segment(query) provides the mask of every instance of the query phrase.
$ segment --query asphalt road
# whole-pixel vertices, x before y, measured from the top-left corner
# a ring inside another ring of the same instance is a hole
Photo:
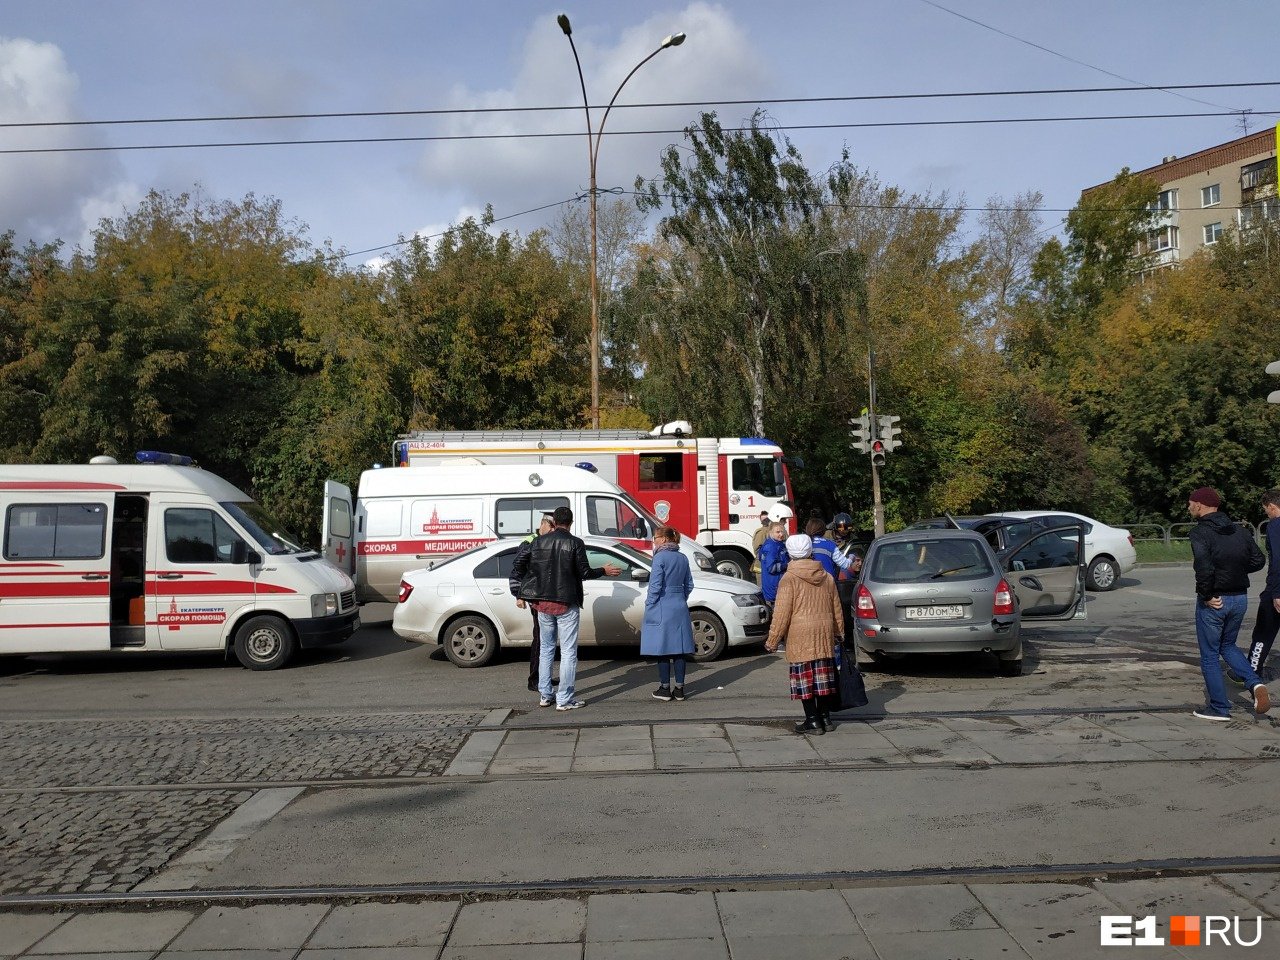
[[[1026,675],[1002,679],[989,655],[906,660],[867,676],[871,702],[822,739],[796,736],[783,659],[751,650],[691,668],[685,703],[654,702],[652,669],[625,650],[585,651],[578,683],[590,707],[566,715],[540,709],[525,688],[526,656],[517,650],[487,668],[460,671],[435,650],[403,643],[388,628],[385,608],[366,608],[364,628],[344,647],[307,654],[290,669],[258,674],[210,657],[29,658],[0,664],[0,894],[375,885],[609,883],[615,888],[658,877],[695,885],[715,877],[773,878],[1067,868],[1074,865],[1250,862],[1276,856],[1280,816],[1272,807],[1280,724],[1251,715],[1241,694],[1233,724],[1208,724],[1188,717],[1203,695],[1195,655],[1189,568],[1135,570],[1116,592],[1089,595],[1088,620],[1026,629]]]

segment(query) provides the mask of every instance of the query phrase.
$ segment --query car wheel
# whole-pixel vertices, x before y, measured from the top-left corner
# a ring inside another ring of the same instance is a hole
[[[720,550],[713,553],[713,560],[715,571],[720,574],[733,577],[737,579],[755,581],[749,571],[750,565],[742,555],[732,550]]]
[[[1106,556],[1097,556],[1087,567],[1086,581],[1089,589],[1098,592],[1113,590],[1118,586],[1120,575],[1114,560]]]
[[[297,645],[290,626],[279,617],[263,615],[250,618],[237,630],[234,641],[234,650],[236,657],[243,666],[252,670],[269,670],[281,667],[291,659]]]
[[[999,655],[999,671],[1001,676],[1012,677],[1021,676],[1023,671],[1023,646],[1020,639],[1017,646],[1006,654]]]
[[[722,622],[716,615],[704,610],[691,611],[691,617],[694,645],[693,661],[706,662],[713,661],[722,656],[727,646],[727,632]]]
[[[443,645],[447,657],[454,665],[465,668],[480,667],[489,663],[495,655],[500,644],[493,626],[481,616],[464,616],[450,623],[443,636]]]

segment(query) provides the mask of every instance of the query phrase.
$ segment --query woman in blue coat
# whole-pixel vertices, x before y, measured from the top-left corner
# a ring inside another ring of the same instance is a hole
[[[657,658],[659,685],[651,696],[663,701],[684,700],[685,656],[694,652],[691,622],[687,601],[693,589],[693,581],[688,561],[678,548],[680,533],[672,527],[664,526],[654,532],[654,560],[649,580],[641,631],[641,652],[643,656]],[[674,666],[674,686],[670,685]]]
[[[780,581],[787,568],[789,559],[785,546],[787,535],[786,523],[774,522],[770,527],[769,531],[758,552],[758,558],[761,569],[761,577],[760,581],[764,600],[771,608],[775,601]]]

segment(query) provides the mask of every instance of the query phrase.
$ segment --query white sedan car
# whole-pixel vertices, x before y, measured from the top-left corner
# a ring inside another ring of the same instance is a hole
[[[1117,588],[1121,577],[1137,564],[1136,552],[1130,531],[1110,526],[1083,515],[1062,511],[1008,511],[994,516],[1032,520],[1039,529],[1067,524],[1078,521],[1083,524],[1085,535],[1086,586],[1092,591],[1107,591]]]
[[[532,641],[532,618],[528,609],[519,609],[509,589],[509,577],[521,541],[504,538],[404,574],[393,618],[393,631],[410,642],[442,644],[449,659],[459,667],[480,667],[490,662],[500,646],[529,647]],[[589,537],[585,540],[590,566],[599,567],[612,562],[622,568],[620,575],[585,581],[579,640],[581,645],[639,644],[651,557],[612,539]],[[770,612],[754,582],[694,570],[694,590],[688,601],[695,643],[694,660],[707,661],[720,657],[728,646],[760,644],[767,638]]]

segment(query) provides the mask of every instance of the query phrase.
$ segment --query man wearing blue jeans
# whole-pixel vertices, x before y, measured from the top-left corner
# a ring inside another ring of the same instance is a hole
[[[1230,721],[1230,707],[1219,662],[1220,657],[1241,677],[1253,695],[1255,712],[1262,715],[1270,709],[1268,690],[1235,643],[1248,606],[1250,548],[1258,550],[1250,536],[1225,514],[1220,512],[1221,499],[1213,488],[1203,487],[1190,494],[1188,510],[1197,523],[1190,533],[1197,594],[1195,613],[1201,667],[1208,698],[1207,706],[1193,711],[1193,716],[1212,721]]]
[[[511,576],[520,582],[519,599],[529,602],[537,612],[541,646],[538,678],[539,706],[546,707],[552,704],[553,690],[551,675],[557,642],[561,653],[560,684],[555,707],[560,712],[584,707],[586,702],[574,698],[577,660],[577,648],[581,608],[584,600],[583,581],[604,576],[616,577],[622,572],[619,565],[610,563],[598,568],[589,566],[584,542],[570,533],[574,515],[568,506],[560,506],[553,512],[554,530],[534,539],[527,550],[518,553]]]

